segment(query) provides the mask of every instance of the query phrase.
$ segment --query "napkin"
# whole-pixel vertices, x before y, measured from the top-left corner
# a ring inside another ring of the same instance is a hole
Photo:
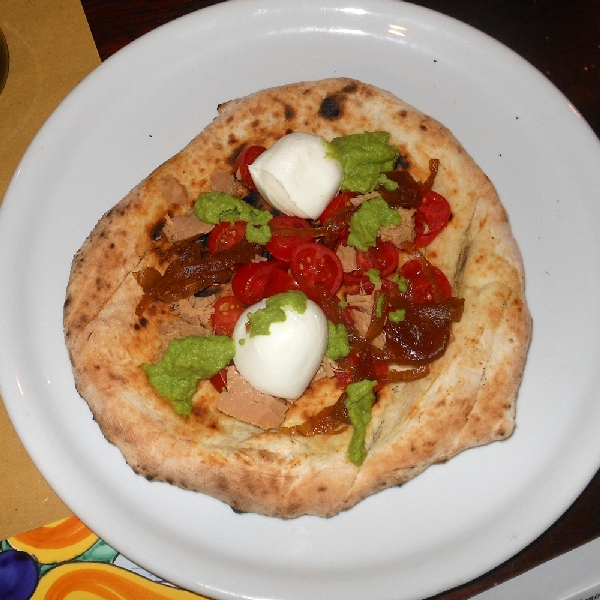
[[[48,525],[2,540],[0,547],[0,598],[17,598],[21,600],[41,600],[54,595],[47,593],[52,589],[59,592],[60,597],[121,598],[133,599],[144,598],[180,600],[209,600],[204,597],[172,585],[128,560],[103,541],[73,515]]]
[[[10,65],[6,86],[0,95],[0,200],[4,197],[11,178],[22,156],[38,130],[57,105],[100,61],[80,0],[0,0],[0,24],[9,45]],[[0,401],[0,538],[31,529],[67,516],[71,513],[50,488],[31,461],[19,440]]]

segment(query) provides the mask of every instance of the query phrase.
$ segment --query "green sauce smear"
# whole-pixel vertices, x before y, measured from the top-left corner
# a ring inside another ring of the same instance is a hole
[[[197,199],[194,206],[194,212],[199,219],[207,223],[216,224],[227,222],[245,221],[247,223],[245,235],[247,240],[252,243],[265,244],[271,239],[271,231],[268,223],[273,216],[269,211],[256,209],[245,201],[222,192],[215,191],[201,194]]]
[[[350,346],[348,336],[348,332],[346,326],[342,323],[336,325],[332,322],[328,320],[327,324],[328,330],[328,340],[325,355],[333,361],[346,356],[350,353]]]
[[[366,428],[371,420],[372,412],[372,407],[375,401],[375,396],[373,389],[379,382],[368,380],[364,380],[348,385],[346,389],[347,394],[346,405],[349,417],[354,428],[354,431],[348,449],[348,456],[351,462],[358,466],[362,464],[367,455],[367,451],[365,445]]]
[[[395,159],[399,155],[396,147],[388,144],[390,133],[383,131],[367,132],[334,138],[330,143],[331,155],[338,160],[342,165],[344,173],[341,185],[342,191],[353,191],[363,194],[368,193],[383,185],[388,189],[392,190],[397,188],[397,184],[386,177],[383,173],[394,170]]]
[[[399,213],[388,205],[386,201],[381,197],[377,196],[362,203],[356,213],[351,217],[348,240],[348,245],[353,246],[364,252],[368,251],[372,247],[376,246],[378,233],[380,228],[391,225],[399,225],[402,221]]]
[[[146,373],[150,383],[159,395],[169,400],[177,414],[187,416],[191,413],[193,395],[200,380],[210,378],[228,365],[235,355],[235,343],[229,336],[215,336],[205,337],[190,336],[172,341],[160,361],[153,365],[144,363],[140,366]]]
[[[287,317],[283,307],[289,307],[297,313],[302,315],[305,311],[307,306],[307,298],[305,294],[297,290],[290,290],[290,291],[274,295],[266,299],[265,307],[248,314],[248,320],[251,326],[250,331],[250,337],[254,337],[258,335],[269,335],[271,324],[285,321]]]

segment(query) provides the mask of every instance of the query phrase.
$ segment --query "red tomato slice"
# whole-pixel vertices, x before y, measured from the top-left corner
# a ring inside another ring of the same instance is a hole
[[[377,245],[366,252],[357,249],[357,266],[360,271],[365,272],[371,269],[377,269],[382,277],[386,277],[395,272],[398,266],[399,250],[390,242],[385,242],[379,241]]]
[[[227,389],[227,368],[223,368],[216,374],[209,379],[209,380],[219,393]]]
[[[263,293],[265,298],[294,289],[298,289],[298,285],[296,283],[288,273],[280,268],[274,268],[269,272]]]
[[[246,222],[242,221],[236,221],[235,223],[223,222],[215,226],[210,232],[208,236],[207,245],[209,252],[213,254],[239,242],[245,237],[246,226]]]
[[[320,223],[322,224],[329,218],[343,208],[351,205],[350,199],[359,195],[355,192],[342,192],[333,198],[323,211],[319,218]]]
[[[284,270],[284,264],[277,261],[262,261],[257,263],[251,263],[243,265],[237,270],[233,277],[231,282],[234,295],[244,304],[250,306],[271,295],[295,288],[295,283],[292,279]]]
[[[282,236],[274,234],[265,247],[273,257],[289,262],[291,258],[292,251],[299,245],[307,243],[307,238],[304,236]],[[269,222],[269,225],[273,231],[278,227],[306,229],[311,229],[310,225],[305,219],[294,216],[280,215],[272,218]]]
[[[443,196],[431,190],[424,195],[422,204],[417,209],[415,213],[415,230],[416,234],[414,242],[415,246],[420,247],[426,246],[432,242],[447,224],[449,221],[451,212],[449,204]]]
[[[258,191],[253,181],[247,166],[251,164],[267,149],[265,147],[257,145],[251,145],[244,148],[237,158],[234,165],[234,173],[239,173],[240,180],[250,189],[255,192]]]
[[[408,291],[409,296],[412,302],[417,303],[431,302],[435,300],[435,293],[434,284],[427,276],[421,263],[415,259],[404,264],[400,270],[400,275],[406,278],[409,282]],[[445,298],[450,298],[452,295],[451,285],[443,272],[438,268],[432,265],[433,271],[436,277],[436,282],[442,294]]]
[[[343,280],[343,269],[341,261],[332,250],[316,242],[302,244],[294,249],[291,256],[290,269],[292,276],[302,290],[311,298],[319,297],[321,291],[333,296],[338,290]]]
[[[214,313],[212,317],[212,323],[215,335],[221,335],[232,336],[234,327],[245,308],[241,301],[234,296],[224,296],[215,302]]]

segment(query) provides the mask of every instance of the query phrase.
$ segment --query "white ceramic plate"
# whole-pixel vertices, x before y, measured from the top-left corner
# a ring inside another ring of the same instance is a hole
[[[509,558],[539,535],[572,503],[600,465],[599,341],[600,213],[597,191],[598,140],[568,101],[527,63],[488,37],[446,17],[403,2],[380,0],[285,2],[281,0],[246,0],[222,4],[179,19],[134,43],[98,68],[65,100],[40,131],[18,169],[0,212],[0,378],[2,394],[20,437],[45,477],[69,506],[108,543],[145,568],[190,589],[217,598],[422,598],[468,581]],[[241,516],[216,500],[135,476],[115,448],[106,442],[74,388],[61,325],[63,300],[72,256],[103,213],[157,165],[179,150],[216,115],[216,104],[268,86],[333,76],[351,76],[385,88],[442,121],[454,132],[495,183],[508,211],[525,259],[529,303],[535,320],[533,341],[518,404],[518,429],[510,440],[465,452],[444,465],[436,466],[403,487],[387,491],[330,520],[306,517],[288,522],[249,514]]]

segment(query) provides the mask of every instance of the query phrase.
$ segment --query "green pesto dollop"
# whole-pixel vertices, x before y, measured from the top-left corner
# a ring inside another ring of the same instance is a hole
[[[252,243],[265,244],[271,239],[271,231],[268,223],[273,216],[270,212],[253,207],[245,201],[222,192],[214,191],[201,194],[197,199],[194,206],[194,212],[199,219],[207,223],[214,224],[225,222],[245,221],[247,223],[245,235],[247,240]]]
[[[366,273],[365,273],[371,282],[371,283],[376,284],[381,282],[381,278],[380,271],[376,269],[372,268],[366,271]]]
[[[298,314],[302,314],[306,311],[307,305],[307,298],[305,294],[297,290],[291,290],[286,292],[274,295],[266,299],[264,307],[248,314],[248,320],[250,324],[250,337],[254,337],[258,335],[269,335],[271,324],[286,321],[285,307],[289,307]]]
[[[400,291],[405,293],[408,289],[408,281],[405,277],[401,276],[397,273],[395,273],[387,279],[392,282],[396,283]]]
[[[343,323],[337,324],[337,325],[328,320],[327,322],[328,332],[328,340],[325,355],[333,361],[346,356],[350,353],[350,347],[347,329]]]
[[[385,299],[385,298],[384,294],[379,294],[377,297],[375,308],[375,315],[377,318],[381,318],[383,313],[383,307]]]
[[[356,213],[351,217],[348,240],[348,245],[353,246],[365,252],[370,248],[375,246],[379,229],[385,226],[401,224],[401,218],[399,213],[388,205],[386,201],[379,195],[362,203]]]
[[[398,309],[389,313],[388,314],[388,318],[391,322],[396,323],[400,323],[398,322],[404,321],[406,313],[405,309]]]
[[[140,366],[146,373],[150,383],[159,395],[171,401],[174,411],[178,414],[188,416],[191,412],[192,404],[191,400],[199,380],[210,378],[230,363],[235,353],[235,343],[229,336],[214,336],[206,337],[190,336],[172,341],[160,361],[153,365],[144,363]]]
[[[398,184],[385,177],[384,172],[394,170],[394,163],[398,153],[396,147],[388,144],[390,133],[382,131],[368,132],[335,138],[330,143],[331,153],[342,165],[344,174],[341,184],[342,191],[352,191],[364,194],[373,191],[382,184],[389,189],[396,189]]]
[[[362,464],[367,454],[365,443],[366,428],[371,420],[371,415],[372,407],[375,401],[375,395],[373,391],[378,382],[369,380],[362,380],[362,381],[350,384],[346,387],[347,397],[345,402],[350,420],[354,428],[354,431],[348,449],[348,455],[351,462],[358,466]]]

